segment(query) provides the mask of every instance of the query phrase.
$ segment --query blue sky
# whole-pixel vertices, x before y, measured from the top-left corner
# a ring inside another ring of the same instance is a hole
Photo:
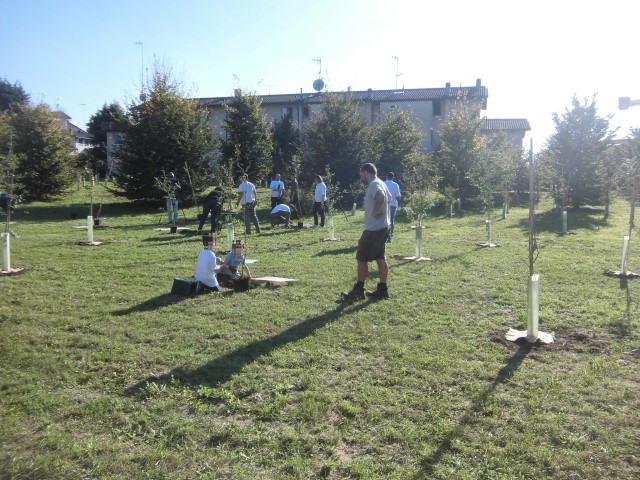
[[[640,100],[640,84],[635,31],[640,5],[634,1],[587,2],[568,0],[525,2],[514,0],[459,1],[357,0],[278,0],[266,1],[186,0],[114,0],[107,2],[68,0],[0,0],[3,21],[0,30],[0,77],[20,83],[33,99],[65,111],[81,128],[104,103],[118,102],[123,105],[139,94],[141,74],[153,71],[155,61],[170,67],[191,97],[229,96],[237,86],[259,94],[309,92],[320,68],[314,59],[322,59],[322,77],[330,90],[356,90],[396,88],[412,88],[473,85],[478,77],[489,90],[487,118],[527,118],[531,124],[534,149],[538,150],[553,131],[552,113],[566,110],[574,93],[581,100],[596,93],[600,115],[614,115],[611,124],[626,133],[630,127],[640,125],[640,107],[617,111],[617,98],[624,95]]]

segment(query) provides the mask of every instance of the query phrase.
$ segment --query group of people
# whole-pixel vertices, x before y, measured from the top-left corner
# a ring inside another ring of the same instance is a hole
[[[270,190],[271,210],[270,215],[272,228],[281,223],[288,227],[292,219],[298,218],[297,206],[299,205],[298,190],[298,183],[296,177],[293,177],[289,199],[289,204],[285,203],[284,190],[285,192],[285,186],[280,174],[276,174],[269,186]],[[255,185],[249,181],[248,177],[245,175],[238,188],[237,206],[242,205],[244,216],[245,234],[251,234],[251,225],[253,224],[257,233],[261,232],[259,221],[256,214],[257,198],[257,194]]]
[[[367,187],[364,197],[364,213],[365,227],[359,240],[356,253],[357,269],[357,280],[352,289],[343,293],[343,300],[354,301],[368,298],[375,299],[384,299],[389,297],[387,283],[389,268],[386,260],[385,245],[393,239],[395,217],[401,196],[400,187],[395,181],[393,172],[388,172],[385,182],[378,177],[376,167],[370,163],[364,163],[359,171],[361,182]],[[223,262],[214,255],[215,239],[213,234],[203,235],[204,248],[198,258],[195,278],[200,292],[219,291],[220,285],[220,277],[231,280],[241,277],[238,268],[246,269],[247,277],[251,277],[245,262],[242,242],[235,242]],[[252,222],[256,231],[260,234],[260,225],[256,214],[257,194],[255,185],[245,176],[239,186],[236,205],[243,205],[246,234],[250,234]],[[279,173],[270,184],[272,226],[278,218],[288,226],[291,213],[291,205],[283,204],[283,199],[285,188]],[[324,226],[327,197],[327,188],[321,176],[317,175],[314,179],[314,225]],[[205,213],[201,216],[200,231],[208,214],[212,215],[212,233],[222,204],[222,189],[218,187],[205,198]],[[374,261],[377,263],[379,280],[374,290],[365,292],[365,283],[368,273],[369,263]],[[297,197],[298,193],[297,181],[293,181],[290,201]]]
[[[247,266],[244,251],[244,244],[239,240],[234,242],[230,251],[228,252],[223,260],[215,256],[215,237],[213,233],[209,233],[202,236],[203,248],[197,259],[195,276],[196,286],[196,293],[202,293],[219,292],[221,285],[233,288],[233,281],[241,278],[244,271],[249,279],[251,279],[251,274]]]

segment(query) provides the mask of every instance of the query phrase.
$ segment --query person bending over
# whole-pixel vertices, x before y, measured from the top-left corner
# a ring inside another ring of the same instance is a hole
[[[291,218],[291,207],[288,205],[283,203],[275,206],[271,212],[271,226],[274,227],[280,223],[284,223],[285,227],[289,227],[289,223]]]

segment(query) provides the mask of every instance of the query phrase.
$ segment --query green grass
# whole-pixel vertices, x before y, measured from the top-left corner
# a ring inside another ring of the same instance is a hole
[[[355,247],[363,226],[362,212],[335,215],[337,242],[323,242],[325,231],[269,229],[248,238],[248,257],[260,260],[251,267],[254,274],[293,277],[300,281],[284,287],[188,298],[169,295],[173,277],[192,278],[200,243],[199,236],[155,231],[166,222],[154,205],[133,205],[96,187],[96,197],[104,202],[105,229],[95,231],[94,238],[106,243],[99,247],[80,246],[87,232],[71,228],[83,222],[69,219],[71,211],[87,215],[87,192],[73,191],[58,203],[21,205],[12,229],[22,237],[12,240],[12,266],[27,269],[23,275],[0,278],[0,477],[16,479],[178,479],[195,478],[300,479],[304,478],[419,479],[639,478],[640,470],[639,308],[640,280],[623,283],[602,274],[619,268],[629,206],[620,199],[606,222],[598,210],[569,211],[569,235],[558,235],[562,219],[544,200],[538,207],[540,254],[534,268],[541,276],[540,330],[556,332],[556,342],[548,346],[509,343],[503,339],[508,328],[527,328],[527,208],[514,206],[505,221],[496,209],[492,240],[503,247],[483,250],[475,245],[484,241],[484,215],[473,211],[454,218],[430,217],[425,231],[424,252],[433,262],[411,263],[391,257],[414,254],[414,233],[400,214],[394,240],[388,247],[390,300],[341,305],[335,300],[355,282]],[[635,239],[632,243],[631,269],[640,270]],[[267,226],[267,192],[258,211]],[[375,287],[377,269],[372,265],[367,288]],[[196,210],[185,211],[194,230]]]

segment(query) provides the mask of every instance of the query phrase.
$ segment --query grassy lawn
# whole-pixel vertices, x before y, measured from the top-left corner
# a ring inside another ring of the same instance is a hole
[[[355,282],[355,247],[363,226],[363,212],[334,215],[338,242],[323,242],[327,230],[268,228],[248,238],[248,257],[259,260],[250,267],[256,276],[275,275],[300,279],[293,285],[187,298],[169,294],[174,277],[192,278],[201,242],[196,234],[155,231],[167,224],[154,205],[135,205],[95,187],[107,228],[95,231],[93,238],[106,243],[98,248],[78,245],[87,237],[69,213],[87,214],[87,194],[73,189],[66,198],[54,203],[21,205],[13,228],[22,238],[12,240],[12,266],[27,268],[22,276],[0,277],[0,477],[15,479],[219,479],[346,479],[607,479],[640,478],[640,280],[622,281],[604,276],[604,270],[618,270],[628,221],[628,203],[618,200],[606,222],[600,210],[569,211],[569,235],[559,235],[562,219],[545,200],[538,207],[540,253],[534,268],[541,276],[540,331],[556,332],[556,343],[546,346],[505,342],[508,328],[527,329],[527,205],[513,206],[506,221],[496,212],[492,240],[503,247],[483,250],[475,245],[485,240],[484,216],[476,211],[452,218],[434,216],[427,221],[423,252],[434,261],[417,263],[394,259],[393,255],[413,255],[415,232],[400,214],[394,239],[387,250],[390,261],[389,300],[345,305],[335,302]],[[632,242],[631,270],[640,271],[637,236]],[[261,191],[260,217],[267,227],[267,191]],[[184,212],[195,232],[196,208]],[[367,288],[374,288],[377,272],[373,264]]]

